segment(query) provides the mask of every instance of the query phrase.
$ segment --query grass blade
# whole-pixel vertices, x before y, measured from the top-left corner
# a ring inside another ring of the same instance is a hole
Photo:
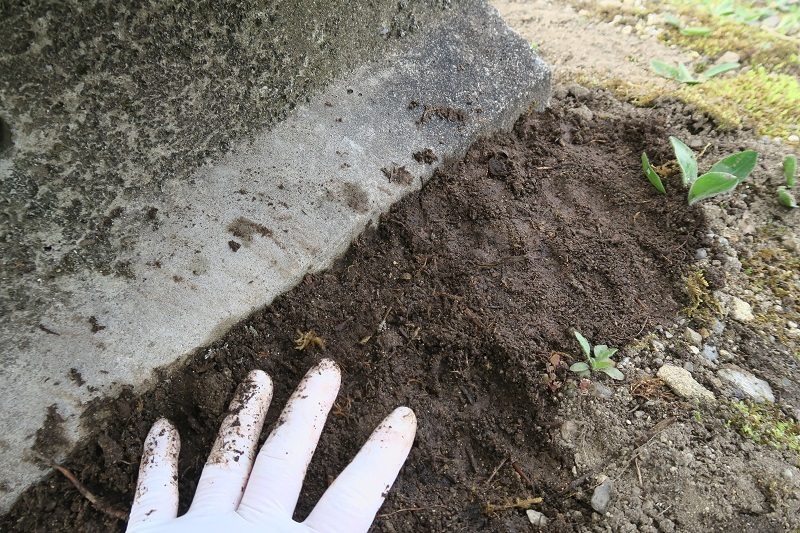
[[[688,194],[688,204],[692,205],[697,202],[729,191],[735,188],[741,180],[732,174],[721,172],[709,172],[699,177],[692,185]]]
[[[698,166],[694,154],[691,149],[676,137],[670,135],[669,139],[674,151],[677,160],[682,172],[682,182],[685,187],[691,186],[697,178]]]
[[[784,186],[780,186],[777,191],[779,200],[781,204],[787,207],[793,208],[797,208],[798,206],[794,197],[790,191]]]
[[[793,188],[795,184],[796,177],[797,163],[797,158],[793,155],[787,155],[783,162],[783,169],[786,180],[786,187]]]
[[[703,79],[708,79],[712,77],[723,73],[741,67],[740,63],[736,62],[732,62],[730,63],[723,63],[719,65],[716,65],[708,69],[702,73]]]
[[[755,151],[750,150],[731,155],[714,164],[708,173],[726,173],[737,177],[739,181],[743,180],[752,172],[756,165],[758,156]]]
[[[681,25],[679,19],[674,15],[670,13],[666,12],[663,15],[665,22],[674,26],[680,29]]]
[[[681,34],[687,36],[704,36],[709,34],[713,31],[711,28],[703,27],[689,27],[685,28],[681,28],[680,31]]]
[[[683,63],[678,63],[677,71],[678,73],[678,81],[688,84],[697,84],[701,81],[694,78],[694,77]]]
[[[659,176],[651,166],[649,161],[645,152],[643,152],[642,157],[642,165],[643,171],[646,176],[652,185],[662,194],[666,194],[666,191],[661,180]]]

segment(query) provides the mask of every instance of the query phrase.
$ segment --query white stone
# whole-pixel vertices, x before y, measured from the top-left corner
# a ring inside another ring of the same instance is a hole
[[[526,512],[528,519],[532,525],[540,527],[544,527],[548,524],[548,520],[546,516],[540,512],[529,508]]]
[[[735,320],[741,322],[748,322],[754,320],[754,316],[751,305],[738,297],[732,296],[730,303],[730,316]]]
[[[685,398],[703,403],[713,403],[715,400],[714,394],[696,381],[687,370],[671,365],[664,365],[658,370],[657,375],[661,379],[678,395]]]
[[[724,368],[720,369],[717,373],[718,377],[726,385],[731,388],[735,396],[749,399],[758,402],[767,402],[774,403],[775,399],[773,392],[769,384],[765,381],[758,378],[751,373],[741,368],[734,365],[728,365]]]

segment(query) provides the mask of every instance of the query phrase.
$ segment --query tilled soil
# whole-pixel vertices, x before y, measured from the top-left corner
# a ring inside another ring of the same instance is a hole
[[[558,104],[544,113],[522,116],[512,132],[476,143],[461,161],[448,163],[419,193],[409,196],[356,241],[346,255],[327,272],[307,276],[299,286],[237,326],[212,345],[197,351],[185,364],[159,371],[158,386],[139,396],[130,391],[93,406],[85,421],[96,436],[69,457],[64,465],[111,506],[124,510],[130,506],[144,437],[153,421],[163,416],[177,424],[183,441],[180,466],[181,509],[186,510],[214,436],[236,385],[254,367],[272,375],[276,389],[267,429],[306,370],[323,356],[335,359],[343,369],[343,386],[311,466],[295,516],[301,520],[383,417],[399,404],[413,408],[420,424],[414,448],[374,525],[372,531],[523,531],[531,527],[524,510],[533,507],[550,517],[552,531],[580,530],[593,521],[590,505],[574,495],[591,482],[593,473],[577,467],[573,451],[558,438],[564,421],[557,411],[557,397],[579,399],[631,386],[596,377],[597,387],[577,391],[577,380],[569,379],[556,394],[544,383],[545,360],[558,351],[566,363],[558,369],[558,384],[565,381],[569,359],[580,352],[572,333],[575,329],[595,343],[620,347],[642,337],[658,325],[668,326],[686,302],[682,278],[697,247],[710,245],[701,209],[687,207],[681,194],[660,197],[642,176],[640,157],[645,148],[656,165],[669,159],[668,136],[655,112],[634,110],[628,115],[596,110],[589,118],[580,104],[568,112]],[[2,531],[122,531],[126,525],[98,511],[59,474],[55,473],[27,491],[0,523]],[[313,329],[325,347],[295,350],[294,338]],[[542,502],[514,505],[517,499],[540,498]],[[39,449],[47,450],[44,432]]]

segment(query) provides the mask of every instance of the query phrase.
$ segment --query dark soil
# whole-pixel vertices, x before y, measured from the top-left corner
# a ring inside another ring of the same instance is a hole
[[[667,134],[655,119],[596,118],[590,126],[579,117],[557,108],[521,118],[513,132],[474,144],[463,161],[449,164],[419,193],[408,197],[358,240],[329,272],[307,276],[301,285],[235,327],[224,338],[194,354],[185,365],[161,371],[157,387],[139,396],[127,391],[114,400],[96,404],[84,421],[97,435],[64,463],[92,491],[121,510],[130,507],[144,436],[157,417],[166,416],[178,426],[183,443],[180,467],[181,508],[186,510],[213,439],[236,384],[253,368],[265,369],[275,380],[274,401],[267,427],[277,419],[280,408],[308,368],[322,356],[334,358],[343,369],[343,387],[310,469],[295,517],[301,520],[382,418],[398,405],[409,405],[419,417],[416,443],[372,530],[377,531],[523,531],[531,527],[522,507],[487,512],[487,503],[498,507],[519,498],[543,497],[537,508],[551,518],[553,531],[573,531],[574,510],[589,511],[586,503],[571,499],[564,489],[575,480],[573,456],[554,444],[559,425],[553,395],[542,379],[550,352],[579,353],[572,332],[575,328],[595,343],[622,346],[659,324],[667,324],[685,303],[679,275],[705,233],[701,212],[686,206],[682,195],[660,197],[642,176],[639,156],[645,148],[656,165],[668,158]],[[24,494],[0,523],[1,531],[120,531],[126,525],[99,512],[56,472]],[[295,350],[294,339],[312,329],[324,342],[324,348]]]

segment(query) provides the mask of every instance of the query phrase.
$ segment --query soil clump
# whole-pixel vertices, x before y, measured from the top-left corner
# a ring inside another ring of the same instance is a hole
[[[262,368],[274,378],[275,394],[266,427],[276,422],[280,409],[307,369],[323,356],[335,359],[343,369],[343,386],[311,466],[295,517],[302,519],[385,414],[400,404],[412,407],[420,420],[417,441],[372,530],[376,531],[521,531],[531,527],[520,500],[542,497],[536,508],[550,518],[553,531],[573,531],[592,515],[589,504],[570,497],[592,474],[577,472],[573,454],[555,439],[561,426],[554,395],[544,382],[545,362],[554,351],[575,357],[580,353],[571,331],[578,330],[595,343],[621,347],[658,325],[667,326],[687,301],[680,278],[707,232],[701,210],[687,207],[682,195],[658,196],[641,174],[640,155],[644,149],[656,163],[669,159],[667,136],[655,112],[633,110],[626,116],[595,109],[590,121],[569,109],[586,109],[584,105],[556,106],[543,113],[522,116],[512,132],[476,142],[462,161],[451,162],[418,193],[409,196],[360,237],[329,271],[307,276],[299,286],[235,327],[219,341],[193,354],[183,367],[159,370],[158,385],[141,395],[126,390],[117,398],[94,405],[85,421],[97,437],[71,455],[64,465],[106,502],[126,510],[132,500],[143,440],[151,424],[162,415],[177,424],[183,442],[180,463],[181,512],[185,511],[234,388],[252,368]],[[122,531],[126,525],[99,512],[56,472],[26,492],[0,523],[2,531]],[[321,341],[296,350],[295,337],[311,330]],[[572,398],[599,394],[565,386],[557,394]],[[601,388],[627,389],[627,385],[597,379]],[[562,366],[557,373],[562,381],[568,371]]]

